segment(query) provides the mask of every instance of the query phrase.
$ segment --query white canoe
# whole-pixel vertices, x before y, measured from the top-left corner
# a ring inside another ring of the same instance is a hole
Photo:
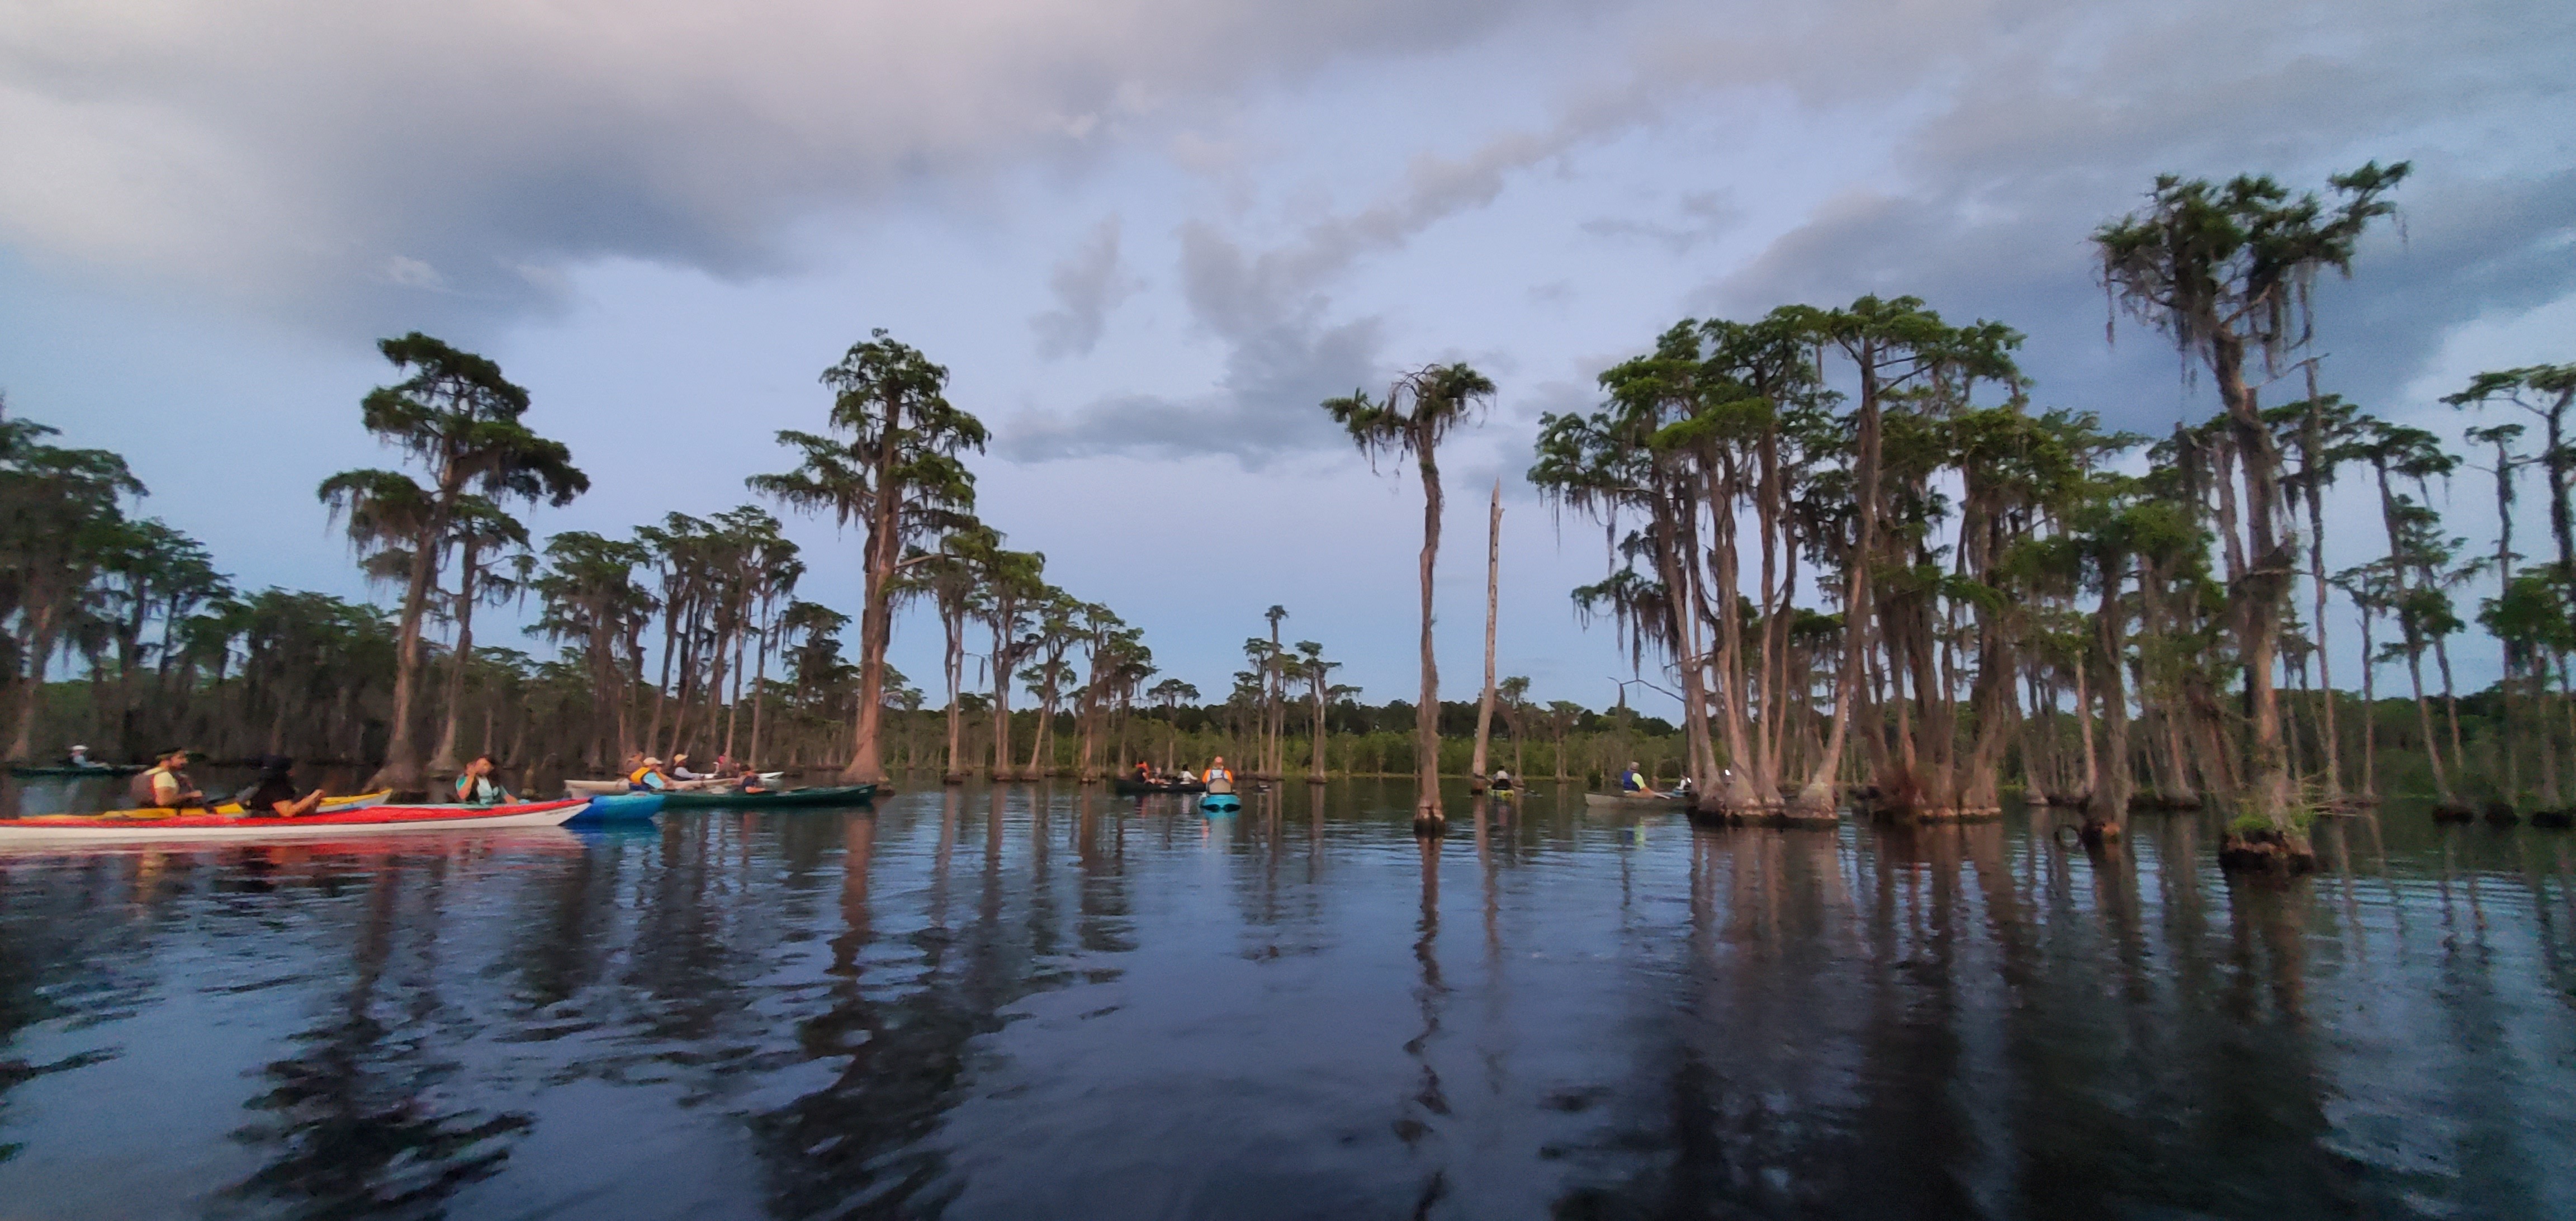
[[[364,832],[458,830],[559,826],[579,814],[588,804],[587,798],[500,806],[383,806],[290,818],[185,814],[162,817],[112,817],[88,815],[54,815],[0,820],[0,845],[106,843],[328,836]]]

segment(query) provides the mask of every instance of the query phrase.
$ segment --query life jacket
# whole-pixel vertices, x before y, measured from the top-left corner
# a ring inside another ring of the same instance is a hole
[[[1226,768],[1212,766],[1204,775],[1203,780],[1208,783],[1225,782],[1230,783],[1234,777],[1232,772]]]
[[[639,787],[644,786],[652,770],[648,767],[639,767],[628,774],[627,779],[630,784]]]

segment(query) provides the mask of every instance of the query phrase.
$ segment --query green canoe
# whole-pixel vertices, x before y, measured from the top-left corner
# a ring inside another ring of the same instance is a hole
[[[54,778],[95,778],[132,776],[148,769],[141,765],[93,765],[85,767],[65,766],[12,766],[9,770],[13,777],[21,779]]]
[[[849,807],[869,804],[878,786],[871,784],[851,785],[753,793],[725,792],[678,792],[667,794],[663,806],[665,810],[688,809],[740,809]]]

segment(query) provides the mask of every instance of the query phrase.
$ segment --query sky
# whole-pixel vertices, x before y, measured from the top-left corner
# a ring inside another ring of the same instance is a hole
[[[2576,6],[2558,3],[1896,1],[1892,2],[959,0],[932,6],[867,0],[453,0],[352,5],[311,0],[0,0],[0,387],[12,412],[126,454],[153,493],[140,508],[204,539],[236,582],[368,595],[311,489],[334,470],[394,463],[358,426],[358,399],[394,377],[373,341],[417,328],[489,355],[535,396],[528,424],[569,444],[594,490],[531,527],[607,531],[748,502],[743,477],[791,465],[774,432],[823,424],[820,371],[879,326],[951,369],[950,397],[995,430],[976,471],[981,514],[1066,588],[1141,625],[1162,669],[1219,696],[1273,603],[1373,701],[1412,697],[1420,488],[1363,460],[1317,405],[1428,361],[1472,361],[1501,388],[1487,417],[1443,448],[1449,506],[1438,584],[1444,695],[1470,699],[1479,681],[1486,498],[1502,494],[1500,665],[1544,698],[1608,704],[1626,664],[1606,625],[1580,626],[1567,594],[1605,569],[1600,527],[1554,513],[1522,480],[1538,415],[1594,405],[1594,377],[1678,320],[1910,292],[1953,319],[1992,318],[2022,330],[2036,400],[2151,435],[2211,414],[2215,396],[2155,334],[2109,321],[2087,234],[2138,205],[2158,174],[2270,173],[2299,188],[2366,161],[2412,161],[2398,220],[2366,239],[2352,276],[2318,291],[2323,388],[2452,437],[2479,420],[2438,404],[2478,370],[2576,359]],[[797,520],[812,570],[802,595],[856,612],[857,539]],[[2348,479],[2326,543],[2339,566],[2371,557],[2377,514]],[[2474,547],[2493,537],[2492,483],[2470,471],[2435,500]],[[899,629],[893,660],[918,681],[936,681],[936,625]],[[2497,669],[2484,644],[2459,659],[2470,686]]]

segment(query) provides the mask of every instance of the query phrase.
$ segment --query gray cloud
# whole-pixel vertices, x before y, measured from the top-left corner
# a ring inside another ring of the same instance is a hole
[[[1612,239],[1644,240],[1677,257],[1738,227],[1745,215],[1729,190],[1685,192],[1678,201],[1679,221],[1673,222],[1616,217],[1601,217],[1585,221],[1580,228],[1595,236]]]
[[[506,314],[554,300],[554,268],[606,256],[678,263],[733,277],[796,265],[789,239],[798,221],[1033,158],[1082,159],[1202,97],[1261,88],[1352,57],[1421,54],[1478,38],[1534,0],[1439,0],[1392,6],[1360,0],[1142,1],[1107,7],[1078,0],[964,0],[933,6],[851,5],[834,0],[759,0],[718,10],[676,0],[579,0],[535,9],[507,0],[349,6],[322,0],[71,5],[0,0],[0,143],[45,172],[0,176],[0,241],[36,256],[197,285],[267,308],[343,326],[438,310]]]
[[[1109,312],[1143,286],[1141,282],[1124,274],[1120,259],[1120,226],[1116,216],[1103,219],[1080,248],[1056,267],[1050,278],[1050,288],[1059,305],[1030,319],[1040,356],[1051,358],[1090,354],[1101,338]]]
[[[1066,413],[1023,415],[1004,430],[996,451],[1017,461],[1039,461],[1105,454],[1228,454],[1254,469],[1286,453],[1348,444],[1318,408],[1321,400],[1362,388],[1376,393],[1388,378],[1379,318],[1334,319],[1328,287],[1367,256],[1393,251],[1443,219],[1493,203],[1514,174],[1561,155],[1594,135],[1602,119],[1582,112],[1541,132],[1508,132],[1455,159],[1426,154],[1412,159],[1400,188],[1363,208],[1310,223],[1284,244],[1255,254],[1202,221],[1181,230],[1181,290],[1195,324],[1228,347],[1224,376],[1210,393],[1182,398],[1142,395],[1112,395]]]
[[[2528,308],[2576,290],[2576,177],[2562,151],[2537,164],[2515,165],[2517,148],[2480,148],[2460,135],[2503,114],[2576,120],[2564,94],[2535,101],[2513,61],[2562,57],[2571,45],[2560,17],[2523,32],[2543,46],[2498,44],[2503,21],[2383,9],[2355,26],[2330,56],[2286,33],[2209,45],[2188,34],[2191,13],[2137,29],[2079,71],[2049,64],[2054,52],[2027,44],[1936,107],[1898,142],[1900,172],[1820,206],[1750,262],[1715,280],[1689,303],[1696,310],[1748,315],[1785,302],[1839,303],[1864,293],[1915,293],[1951,317],[1992,316],[2030,334],[2023,361],[2045,402],[2100,410],[2113,423],[2154,432],[2209,413],[2205,389],[2183,386],[2175,354],[2161,336],[2123,322],[2116,347],[2102,341],[2108,306],[2093,275],[2089,235],[2096,225],[2139,206],[2156,173],[2272,172],[2294,187],[2322,187],[2325,174],[2370,160],[2417,159],[2419,174],[2398,192],[2406,238],[2393,226],[2366,244],[2352,280],[2320,286],[2320,328],[2328,386],[2371,402],[2384,401],[2431,360],[2450,329],[2492,311]],[[2266,13],[2276,27],[2295,18]]]

